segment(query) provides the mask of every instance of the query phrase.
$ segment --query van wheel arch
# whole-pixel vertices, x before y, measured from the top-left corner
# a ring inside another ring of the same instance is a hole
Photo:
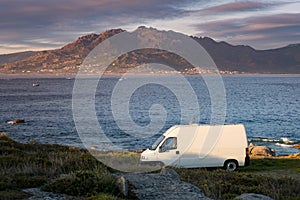
[[[224,163],[224,169],[228,171],[231,171],[232,172],[237,170],[239,166],[238,161],[234,159],[228,159],[230,160],[226,160]]]

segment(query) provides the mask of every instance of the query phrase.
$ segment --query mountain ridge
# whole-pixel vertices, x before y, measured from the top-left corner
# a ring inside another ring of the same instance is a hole
[[[291,44],[281,48],[265,50],[258,50],[246,45],[232,45],[224,41],[218,42],[208,37],[201,37],[189,36],[205,48],[217,65],[219,70],[223,72],[248,73],[282,73],[287,74],[300,73],[300,44]],[[43,74],[62,73],[76,74],[81,63],[91,50],[104,40],[125,30],[120,29],[111,29],[98,34],[94,33],[82,36],[58,49],[52,50],[22,52],[11,54],[0,55],[0,73],[4,74],[25,73],[39,73]],[[120,57],[113,68],[111,66],[111,71],[116,73],[125,72],[127,63],[133,63],[132,66],[136,66],[140,64],[158,61],[164,64],[174,64],[176,70],[183,72],[192,73],[192,70],[185,71],[187,67],[189,70],[191,67],[187,62],[174,55],[171,55],[166,52],[160,51],[147,50],[134,53],[130,53]],[[167,62],[168,58],[172,58],[173,63]]]

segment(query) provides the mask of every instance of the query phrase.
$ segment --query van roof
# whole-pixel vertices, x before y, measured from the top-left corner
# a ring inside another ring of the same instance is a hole
[[[172,127],[183,127],[198,126],[238,126],[242,125],[243,127],[243,124],[226,124],[222,125],[214,124],[191,124],[187,125],[175,125]]]

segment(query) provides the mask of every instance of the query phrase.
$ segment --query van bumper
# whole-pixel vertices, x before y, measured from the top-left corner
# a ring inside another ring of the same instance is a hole
[[[245,157],[245,162],[244,166],[249,166],[250,164],[250,157],[248,156]]]
[[[159,161],[142,161],[140,160],[139,164],[143,166],[148,166],[157,167],[161,167],[165,166],[163,162]]]

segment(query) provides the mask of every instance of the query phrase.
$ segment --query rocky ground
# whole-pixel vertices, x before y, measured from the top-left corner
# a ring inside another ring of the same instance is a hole
[[[142,200],[152,200],[156,199],[158,200],[162,199],[167,200],[191,200],[189,199],[198,200],[211,200],[211,198],[207,197],[200,188],[196,187],[196,186],[181,180],[179,175],[173,169],[163,168],[160,173],[144,174],[136,174],[132,173],[122,174],[116,174],[116,177],[118,177],[118,182],[120,190],[126,197],[132,198],[136,198]],[[241,195],[234,198],[236,199],[247,200],[272,200],[272,198],[264,195],[252,193],[245,193]]]
[[[4,132],[0,136],[0,199],[115,199],[218,199],[233,199],[238,197],[242,199],[288,199],[293,200],[300,199],[300,159],[294,156],[294,158],[285,158],[270,156],[265,156],[260,155],[256,158],[252,155],[250,167],[240,168],[238,172],[230,172],[220,169],[175,169],[163,168],[161,172],[152,173],[148,174],[144,173],[122,173],[106,166],[91,156],[87,150],[72,147],[56,145],[34,144],[24,144],[11,140]],[[138,160],[140,154],[135,153]],[[116,154],[116,156],[122,156],[122,154]]]
[[[171,169],[166,169],[164,167],[160,173],[144,174],[131,173],[123,174],[118,174],[120,186],[122,193],[127,196],[145,200],[162,199],[186,200],[190,199],[194,199],[209,200],[210,198],[206,197],[202,191],[197,187],[189,183],[180,180],[179,175],[175,171]]]

